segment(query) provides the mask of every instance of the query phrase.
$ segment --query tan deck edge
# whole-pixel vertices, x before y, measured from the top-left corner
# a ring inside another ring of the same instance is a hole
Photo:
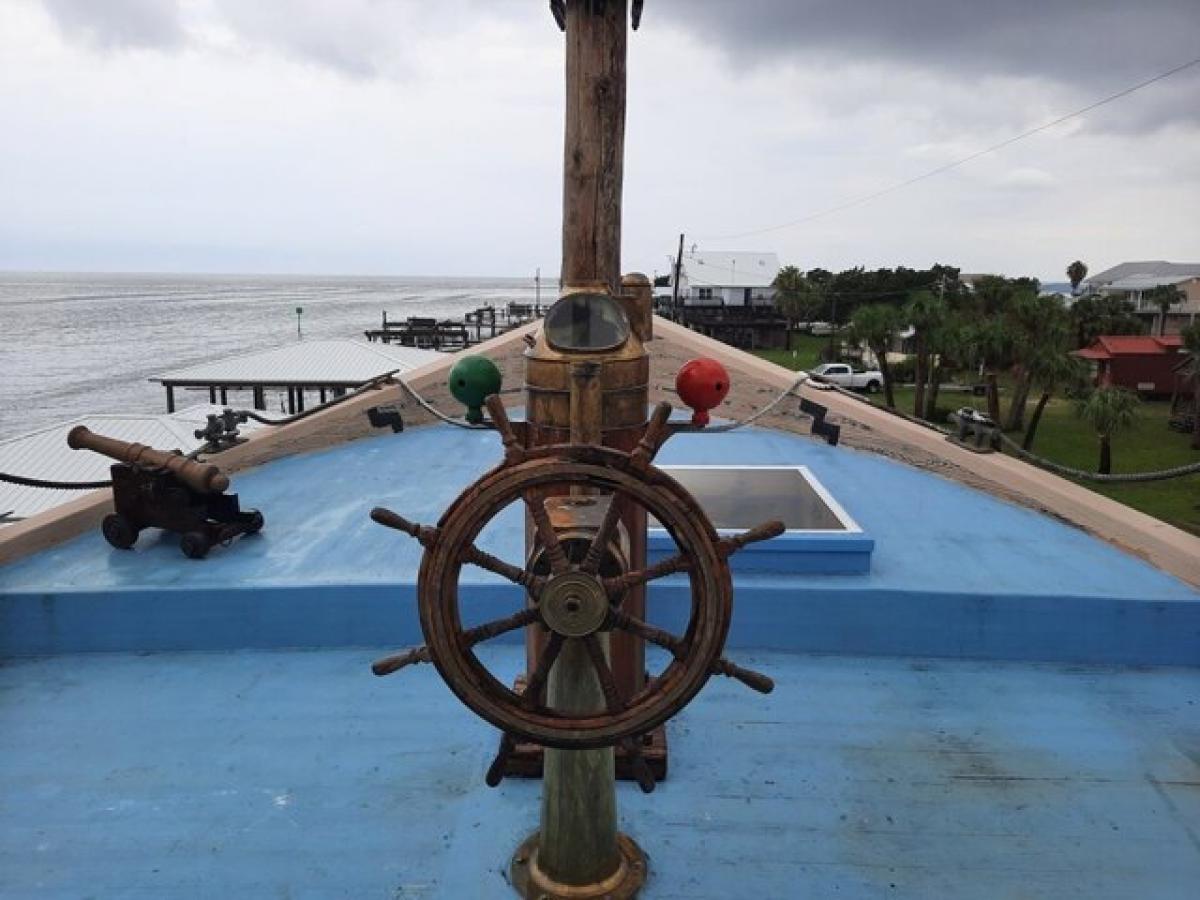
[[[947,441],[942,435],[850,397],[807,387],[801,393],[828,408],[830,420],[842,424],[842,440],[848,446],[880,453],[1054,516],[1143,559],[1194,586],[1200,586],[1200,539],[1147,515],[1017,459],[999,454],[974,454]],[[230,474],[291,454],[321,449],[377,433],[367,422],[366,410],[381,403],[402,406],[406,425],[424,424],[432,418],[411,401],[398,386],[390,385],[357,397],[291,425],[255,431],[245,443],[214,458]],[[698,354],[718,358],[734,373],[732,394],[718,413],[731,418],[744,418],[794,381],[796,373],[656,317],[652,353],[651,398],[673,400],[674,375],[681,363]],[[111,506],[108,490],[95,492],[0,530],[0,565],[54,545],[95,526]],[[522,405],[524,336],[540,327],[536,322],[483,343],[470,352],[488,354],[504,371],[506,402]],[[445,372],[456,359],[451,354],[406,374],[405,379],[438,407],[454,414],[460,410],[445,385]],[[806,434],[810,420],[786,410],[762,420],[765,426]]]

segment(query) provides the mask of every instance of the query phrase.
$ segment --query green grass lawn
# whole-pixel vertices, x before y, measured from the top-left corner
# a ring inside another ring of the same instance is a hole
[[[820,363],[820,350],[829,345],[829,338],[794,332],[791,337],[792,350],[757,350],[753,354],[793,371],[809,369]]]
[[[1130,431],[1114,437],[1112,449],[1113,473],[1155,471],[1200,461],[1200,450],[1191,449],[1190,436],[1168,430],[1169,404],[1166,400],[1146,401],[1140,406],[1138,421]],[[1163,481],[1131,484],[1103,484],[1079,481],[1084,486],[1187,531],[1200,536],[1200,474]],[[1075,415],[1073,402],[1063,398],[1053,398],[1046,407],[1031,450],[1059,464],[1094,472],[1099,464],[1099,443],[1094,431]],[[828,338],[801,334],[792,336],[793,351],[756,350],[754,354],[792,370],[811,368],[819,362],[819,353],[828,343]],[[962,392],[941,391],[938,398],[937,423],[946,426],[949,413],[962,406],[984,407],[985,399]],[[913,413],[913,388],[898,387],[895,392],[896,405],[902,412]],[[1007,409],[1008,396],[1002,385],[1001,396],[1002,411]],[[1027,409],[1027,421],[1032,415],[1037,396],[1033,397]],[[1020,443],[1024,434],[1014,432],[1008,436]],[[882,393],[870,398],[882,406]]]
[[[1112,451],[1113,473],[1155,471],[1200,461],[1200,451],[1190,448],[1190,436],[1167,429],[1169,401],[1145,401],[1140,407],[1138,421],[1130,431],[1114,437]],[[1084,486],[1187,531],[1200,536],[1200,474],[1163,481],[1132,484],[1102,484],[1078,481]],[[1075,415],[1073,401],[1054,397],[1047,405],[1031,451],[1060,464],[1095,472],[1099,463],[1099,443],[1094,431]],[[984,400],[964,393],[940,392],[938,400],[937,420],[942,425],[951,411],[965,405],[981,408]],[[897,408],[911,414],[913,406],[913,388],[897,388],[896,395]],[[1020,432],[1008,435],[1019,443],[1023,436]],[[1002,393],[1002,409],[1006,411],[1008,398]],[[1028,406],[1027,422],[1035,407],[1032,401]],[[873,399],[882,404],[882,396],[876,395]]]

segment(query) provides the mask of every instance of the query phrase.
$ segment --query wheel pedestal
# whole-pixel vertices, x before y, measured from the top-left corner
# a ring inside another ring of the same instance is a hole
[[[511,861],[511,882],[519,895],[528,900],[581,900],[585,898],[634,898],[647,876],[645,855],[631,838],[617,832],[614,748],[572,750],[547,747],[544,756],[543,793],[540,829],[520,844]],[[552,667],[547,686],[547,705],[559,712],[576,715],[602,714],[607,706],[590,655],[579,641],[568,641]],[[599,637],[604,654],[608,655],[609,634]],[[573,594],[567,602],[587,606],[590,598],[576,599]],[[601,595],[596,602],[608,603]]]
[[[511,883],[521,897],[531,900],[588,900],[592,898],[609,898],[613,900],[627,900],[636,896],[645,881],[647,869],[644,853],[630,837],[622,833],[616,834],[620,860],[617,870],[606,879],[581,886],[574,886],[555,881],[544,872],[539,856],[540,832],[536,832],[520,844],[512,859],[510,870]]]

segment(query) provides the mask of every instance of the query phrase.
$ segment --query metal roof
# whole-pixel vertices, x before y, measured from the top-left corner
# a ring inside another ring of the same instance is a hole
[[[1173,263],[1165,261],[1135,261],[1123,263],[1087,278],[1086,283],[1096,287],[1113,285],[1114,282],[1135,277],[1150,280],[1149,287],[1165,284],[1172,284],[1192,278],[1200,277],[1200,263]]]
[[[776,253],[732,251],[695,251],[683,254],[682,265],[684,277],[692,284],[726,287],[770,287],[781,267]]]
[[[1182,347],[1182,338],[1178,335],[1153,336],[1135,335],[1123,335],[1109,336],[1099,336],[1091,346],[1071,352],[1073,355],[1089,359],[1108,359],[1116,356],[1143,355],[1167,355],[1175,353]]]
[[[192,433],[207,424],[207,414],[221,412],[223,407],[201,404],[170,414],[155,415],[127,414],[85,416],[0,442],[0,472],[42,480],[64,482],[87,482],[107,480],[113,459],[88,450],[73,450],[67,446],[66,435],[74,427],[81,424],[98,433],[125,441],[141,443],[161,450],[191,452],[203,442]],[[13,520],[23,519],[82,496],[86,491],[29,487],[0,482],[0,517],[10,513]],[[242,434],[264,426],[250,422],[238,427]],[[0,518],[0,527],[8,523]]]
[[[347,339],[301,341],[267,350],[242,354],[164,373],[151,379],[162,383],[207,385],[216,384],[239,385],[358,385],[393,371],[408,371],[444,356],[435,351],[381,344],[373,344]]]
[[[1120,291],[1148,291],[1160,286],[1178,284],[1200,277],[1200,271],[1196,275],[1180,277],[1169,275],[1137,274],[1120,278],[1104,285],[1105,289]]]

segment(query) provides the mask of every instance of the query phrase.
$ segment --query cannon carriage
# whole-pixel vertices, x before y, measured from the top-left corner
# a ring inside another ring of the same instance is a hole
[[[241,510],[237,494],[228,494],[229,478],[215,465],[196,461],[178,453],[171,453],[97,434],[81,424],[70,431],[67,440],[71,449],[88,449],[116,460],[111,468],[114,510],[102,520],[101,530],[106,540],[117,549],[131,549],[144,528],[156,527],[181,535],[180,548],[184,555],[193,559],[203,558],[214,545],[229,542],[239,535],[256,533],[264,526],[264,518],[258,510]]]

